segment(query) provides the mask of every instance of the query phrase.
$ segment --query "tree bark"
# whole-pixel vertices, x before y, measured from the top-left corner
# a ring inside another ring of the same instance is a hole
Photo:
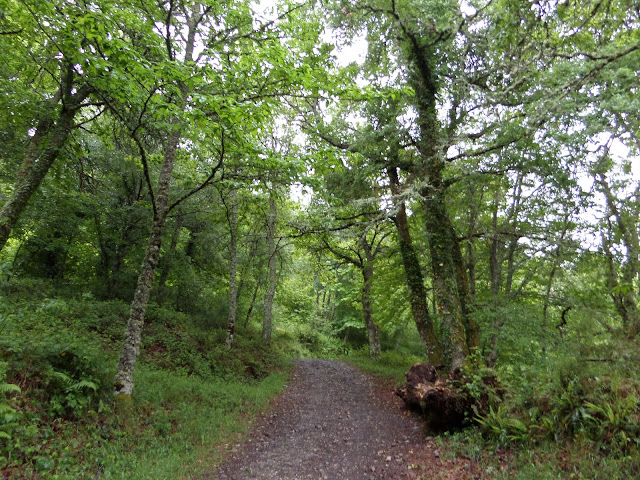
[[[135,365],[139,351],[146,310],[150,296],[162,242],[162,237],[168,211],[169,190],[173,167],[179,142],[181,137],[181,129],[176,125],[170,135],[169,140],[164,152],[162,168],[158,181],[158,187],[156,197],[156,206],[157,214],[154,219],[149,238],[148,246],[143,261],[130,311],[127,329],[114,382],[114,395],[131,396],[134,387],[133,376]]]
[[[599,172],[597,179],[605,195],[608,213],[608,239],[604,238],[610,273],[609,275],[610,293],[619,314],[623,320],[628,338],[635,338],[640,332],[640,312],[636,299],[636,291],[633,284],[636,279],[640,277],[640,248],[638,236],[637,216],[633,215],[626,216],[618,204],[604,173]],[[611,248],[611,240],[613,236],[613,225],[610,218],[612,215],[615,219],[615,226],[620,233],[621,240],[626,252],[621,267],[623,286],[619,283],[614,266],[615,262]]]
[[[236,283],[237,277],[237,225],[238,213],[237,190],[232,190],[229,195],[229,201],[230,205],[228,213],[228,220],[230,231],[229,262],[229,311],[227,323],[227,337],[226,344],[227,348],[231,349],[233,345],[234,334],[236,321],[237,305],[237,287]]]
[[[256,300],[260,285],[260,278],[257,279],[252,298],[251,303],[247,311],[244,323],[244,328],[246,329],[252,312],[255,305]]]
[[[467,299],[468,283],[461,261],[462,257],[458,240],[446,208],[445,197],[446,187],[442,180],[442,172],[444,168],[441,147],[440,129],[437,115],[436,102],[438,91],[437,76],[431,65],[432,50],[422,46],[414,33],[404,30],[411,45],[411,61],[414,67],[411,78],[415,92],[415,105],[420,136],[417,145],[420,156],[420,164],[413,167],[416,173],[424,176],[425,186],[420,190],[425,218],[426,233],[430,251],[434,280],[434,289],[441,321],[441,338],[445,364],[452,369],[460,367],[469,354],[469,336],[476,338],[476,331],[467,331],[469,324]]]
[[[499,199],[500,195],[498,189],[495,190],[493,201],[492,224],[493,232],[490,242],[489,261],[489,269],[491,292],[494,307],[499,303],[499,296],[502,284],[502,243],[498,229],[498,221]]]
[[[276,246],[275,238],[276,230],[277,209],[275,197],[272,193],[269,198],[269,211],[267,217],[267,239],[269,259],[268,266],[268,283],[264,301],[264,310],[262,336],[262,340],[264,344],[269,345],[271,341],[272,331],[272,310],[277,281],[277,269]]]
[[[373,262],[374,260],[371,247],[367,242],[365,237],[362,242],[365,253],[366,263],[361,265],[363,277],[362,302],[364,319],[368,334],[370,354],[370,358],[379,358],[381,351],[379,336],[379,328],[374,321],[372,312],[371,299],[371,289],[373,281],[374,271]]]
[[[562,249],[565,237],[568,230],[570,214],[567,212],[564,217],[563,226],[560,237],[552,254],[553,262],[547,283],[543,307],[543,319],[542,324],[543,332],[547,327],[547,318],[550,301],[551,292],[556,273],[560,263]]]
[[[399,247],[401,253],[409,295],[410,304],[413,318],[420,337],[425,347],[429,362],[435,365],[440,365],[443,361],[442,347],[436,335],[432,319],[429,313],[421,266],[418,257],[412,244],[405,204],[399,199],[400,191],[400,186],[398,174],[396,167],[388,167],[388,173],[392,195],[394,199],[394,204],[397,211],[393,219],[398,233]]]
[[[434,281],[434,290],[438,305],[438,312],[441,319],[441,338],[445,364],[452,369],[461,367],[465,359],[470,353],[464,325],[465,308],[460,293],[462,286],[458,284],[458,280],[452,247],[452,232],[453,227],[450,223],[445,210],[444,199],[437,194],[432,193],[427,197],[422,199],[425,212],[427,236],[431,257]]]
[[[169,196],[172,173],[179,145],[185,125],[176,117],[173,122],[164,151],[163,160],[158,180],[155,201],[154,218],[145,255],[143,261],[130,311],[130,315],[118,366],[114,381],[114,395],[119,396],[130,397],[134,387],[133,374],[140,346],[145,315],[158,262],[164,228],[169,211]],[[187,20],[188,27],[184,63],[192,62],[200,7],[198,3],[193,3],[191,14]],[[183,82],[178,82],[180,94],[178,107],[180,112],[185,111],[188,94],[188,88]],[[173,54],[169,53],[170,59]]]
[[[167,284],[168,277],[174,262],[173,262],[183,222],[183,216],[181,212],[178,212],[175,222],[175,227],[172,235],[170,244],[168,249],[161,260],[159,267],[160,271],[156,296],[158,303],[162,304],[165,302],[165,298],[167,294]]]
[[[476,190],[473,185],[469,185],[468,190],[468,194],[471,205],[469,209],[467,228],[466,255],[466,268],[468,273],[470,301],[475,303],[476,291],[477,293],[476,282],[476,262],[477,264],[474,241],[474,234],[476,231],[478,224],[478,204],[475,200],[475,194]],[[482,195],[480,195],[480,202],[482,199]]]

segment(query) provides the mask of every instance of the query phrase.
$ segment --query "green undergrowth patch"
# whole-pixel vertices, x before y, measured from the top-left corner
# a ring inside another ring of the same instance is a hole
[[[130,401],[114,401],[111,388],[128,313],[128,305],[120,301],[101,302],[88,294],[58,295],[43,282],[42,289],[30,283],[22,285],[15,283],[0,289],[0,475],[4,479],[146,479],[153,480],[187,478],[209,468],[227,443],[244,434],[248,424],[284,386],[290,370],[290,362],[281,349],[263,347],[258,332],[250,328],[238,334],[232,351],[224,346],[224,331],[201,319],[156,306],[150,307],[144,334],[143,348],[136,367],[134,395]]]
[[[424,361],[419,355],[404,354],[393,351],[388,351],[382,352],[380,358],[372,358],[369,356],[368,347],[365,347],[341,358],[363,370],[373,374],[378,377],[394,382],[398,385],[403,384],[406,371],[415,363]]]
[[[443,458],[465,458],[481,464],[484,479],[605,479],[610,480],[640,477],[640,374],[636,366],[640,363],[640,350],[635,343],[626,339],[616,338],[606,347],[600,346],[600,356],[577,357],[559,349],[542,357],[532,357],[527,364],[509,364],[507,369],[498,365],[497,374],[505,394],[491,403],[486,411],[476,412],[473,425],[461,430],[441,434],[434,437]],[[404,374],[413,363],[421,361],[420,357],[393,351],[384,352],[379,359],[369,359],[367,349],[362,349],[343,358],[362,369],[400,384],[404,382]]]
[[[289,358],[336,358],[350,351],[349,346],[342,340],[333,336],[326,329],[319,325],[302,324],[295,322],[282,322],[275,330],[273,338],[274,346]]]
[[[463,431],[440,437],[444,451],[453,456],[465,455],[482,463],[486,478],[505,479],[509,478],[528,479],[618,479],[637,478],[640,474],[640,376],[637,369],[639,348],[632,342],[619,338],[613,340],[608,348],[601,347],[603,357],[578,357],[558,351],[543,358],[534,358],[527,364],[501,372],[508,392],[503,401],[476,418],[477,426]]]

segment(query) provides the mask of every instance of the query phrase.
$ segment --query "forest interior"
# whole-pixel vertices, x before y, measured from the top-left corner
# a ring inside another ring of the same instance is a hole
[[[0,0],[0,271],[0,476],[4,479],[210,479],[235,446],[250,438],[253,424],[297,376],[316,368],[297,359],[315,359],[322,368],[394,388],[420,419],[443,470],[437,474],[413,460],[411,478],[640,479],[640,4],[635,0],[135,0]],[[448,470],[460,458],[472,466],[454,475]]]

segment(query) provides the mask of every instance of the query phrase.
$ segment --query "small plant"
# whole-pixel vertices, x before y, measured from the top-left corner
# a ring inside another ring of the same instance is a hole
[[[21,393],[21,388],[17,385],[5,382],[7,369],[8,366],[6,362],[0,362],[0,437],[8,440],[11,439],[11,431],[16,425],[20,415],[9,403],[7,397],[13,393]]]
[[[480,417],[476,417],[476,420],[481,426],[484,431],[491,436],[496,438],[500,446],[503,447],[509,442],[525,442],[528,438],[529,430],[526,424],[520,420],[510,415],[502,405],[498,405],[496,409],[490,406],[489,411],[486,415]]]
[[[61,415],[67,413],[71,413],[75,415],[80,415],[85,411],[94,399],[98,392],[99,388],[98,384],[92,381],[84,379],[79,381],[73,381],[75,380],[63,372],[52,371],[49,375],[63,386],[51,398],[50,403],[52,412],[57,415]]]

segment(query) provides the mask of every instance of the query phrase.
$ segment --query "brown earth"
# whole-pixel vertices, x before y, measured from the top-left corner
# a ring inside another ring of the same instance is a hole
[[[434,439],[425,434],[421,420],[406,411],[401,400],[393,394],[393,386],[387,385],[342,362],[323,360],[298,360],[288,388],[275,401],[269,413],[260,418],[249,434],[249,439],[245,444],[236,446],[231,453],[231,458],[222,464],[213,478],[219,480],[295,480],[312,479],[316,480],[447,479],[463,479],[482,478],[481,469],[474,461],[464,458],[443,459]]]

